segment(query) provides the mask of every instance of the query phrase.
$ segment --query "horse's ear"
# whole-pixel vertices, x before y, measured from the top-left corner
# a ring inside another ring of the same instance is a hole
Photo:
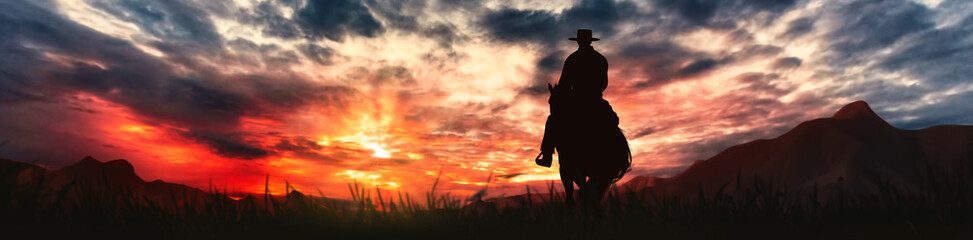
[[[547,84],[549,91],[552,91],[553,93],[554,88],[550,83]]]

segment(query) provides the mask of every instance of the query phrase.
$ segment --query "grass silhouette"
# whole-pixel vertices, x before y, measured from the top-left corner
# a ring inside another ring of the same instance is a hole
[[[822,199],[815,190],[807,193],[795,192],[772,180],[755,180],[750,183],[728,183],[716,193],[699,193],[698,197],[675,196],[658,196],[638,191],[611,191],[598,211],[584,211],[564,205],[564,199],[551,182],[545,194],[528,188],[521,207],[502,208],[483,201],[468,206],[465,198],[437,192],[438,180],[427,193],[424,204],[405,193],[370,189],[355,183],[348,184],[351,201],[326,198],[318,189],[318,196],[310,196],[294,190],[286,183],[284,196],[271,196],[267,190],[262,197],[249,196],[239,200],[228,199],[226,191],[211,187],[204,198],[178,197],[174,192],[166,202],[136,194],[124,188],[96,188],[84,183],[68,184],[51,198],[43,198],[40,187],[0,186],[0,230],[13,239],[32,238],[75,237],[172,239],[289,238],[453,238],[476,239],[509,238],[559,238],[576,239],[624,236],[674,238],[775,237],[795,235],[812,238],[837,237],[889,237],[893,238],[970,235],[973,230],[973,182],[970,174],[934,176],[929,169],[927,185],[921,194],[904,194],[882,181],[880,194],[854,198],[840,194]],[[41,199],[55,199],[51,203]]]

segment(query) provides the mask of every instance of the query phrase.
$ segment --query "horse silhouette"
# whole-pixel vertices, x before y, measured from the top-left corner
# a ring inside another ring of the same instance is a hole
[[[592,204],[599,201],[605,194],[610,186],[624,176],[631,168],[631,153],[627,140],[618,125],[618,117],[604,99],[598,99],[602,102],[579,101],[572,97],[572,91],[563,85],[547,85],[551,94],[549,101],[551,114],[548,119],[550,128],[549,136],[559,157],[560,167],[559,171],[564,190],[566,203],[574,205],[574,184],[579,187],[582,202]]]

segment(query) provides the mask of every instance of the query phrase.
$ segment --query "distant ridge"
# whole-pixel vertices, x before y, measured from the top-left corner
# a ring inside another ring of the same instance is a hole
[[[176,200],[197,200],[208,195],[204,191],[181,184],[168,183],[160,180],[149,182],[144,181],[136,174],[132,165],[123,159],[101,162],[89,156],[76,163],[57,170],[48,170],[32,164],[6,159],[0,159],[0,182],[6,186],[13,186],[14,191],[26,192],[40,190],[38,194],[42,202],[52,201],[57,197],[77,197],[80,189],[99,191],[109,189],[122,189],[136,196],[143,196],[151,199],[169,202]]]
[[[268,202],[261,196],[248,195],[236,201],[213,188],[216,192],[209,192],[181,184],[170,183],[160,180],[146,182],[135,173],[133,165],[126,160],[122,159],[103,162],[88,156],[76,163],[53,171],[33,164],[6,159],[0,159],[0,196],[6,194],[17,196],[5,202],[0,199],[0,205],[7,204],[14,207],[24,205],[32,206],[37,205],[49,207],[58,200],[74,200],[95,194],[110,194],[117,198],[132,198],[140,200],[148,200],[162,204],[200,204],[218,199],[238,203],[264,207]],[[275,195],[270,197],[279,203],[295,204],[311,198],[340,207],[353,206],[353,201],[306,195],[292,188],[288,195]],[[39,201],[35,203],[18,202],[21,197],[26,197],[27,201]],[[103,198],[107,196],[97,196]]]
[[[701,190],[706,193],[716,193],[722,186],[727,191],[752,186],[754,180],[771,181],[790,190],[809,192],[815,190],[825,194],[841,192],[850,196],[859,196],[878,193],[881,184],[886,184],[906,193],[918,193],[923,191],[930,176],[954,176],[973,173],[970,167],[973,160],[973,126],[948,125],[931,127],[919,130],[904,130],[893,127],[876,114],[865,101],[856,101],[844,106],[829,118],[822,118],[804,122],[777,138],[757,140],[731,147],[706,160],[699,160],[679,174],[670,178],[658,179],[650,177],[638,177],[622,185],[622,190],[647,190],[655,194],[678,196],[683,195],[697,195]]]

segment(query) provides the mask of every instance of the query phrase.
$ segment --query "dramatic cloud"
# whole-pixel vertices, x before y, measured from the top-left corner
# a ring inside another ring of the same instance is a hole
[[[800,66],[802,62],[803,61],[799,58],[793,57],[788,57],[784,58],[781,58],[777,59],[773,65],[773,68],[778,69],[782,69],[795,68]]]
[[[784,32],[784,37],[798,37],[810,32],[814,29],[814,18],[804,17],[793,20],[787,25],[787,29],[785,33]]]
[[[798,1],[794,0],[690,0],[684,1],[676,0],[654,0],[654,5],[658,7],[674,13],[685,20],[694,24],[716,27],[731,27],[736,24],[726,20],[730,19],[736,19],[749,17],[761,12],[778,13],[794,5]]]
[[[178,1],[139,1],[133,0],[105,1],[92,1],[91,5],[100,9],[118,19],[135,24],[144,32],[152,35],[160,39],[165,39],[167,44],[176,44],[184,46],[186,44],[194,44],[201,45],[193,50],[219,49],[222,43],[221,36],[216,32],[214,24],[209,19],[209,14],[196,6],[192,2]]]
[[[885,48],[895,43],[904,36],[933,27],[932,16],[932,11],[918,3],[901,0],[891,1],[865,1],[855,2],[845,5],[830,5],[828,10],[834,10],[835,18],[830,20],[843,24],[828,34],[832,41],[832,49],[836,51],[836,64],[842,64],[844,59],[854,60],[858,58],[860,53]]]
[[[192,132],[186,134],[188,138],[197,139],[202,142],[213,147],[216,153],[224,157],[248,160],[256,159],[266,157],[271,154],[267,150],[244,143],[238,134],[222,134],[203,132]]]
[[[550,12],[541,10],[531,10],[503,9],[498,11],[489,13],[485,15],[482,21],[482,25],[490,32],[493,38],[504,41],[520,41],[545,43],[550,42],[564,37],[555,36],[560,32],[556,15]]]
[[[383,28],[382,24],[378,22],[364,5],[360,1],[350,0],[308,0],[307,5],[296,12],[295,20],[299,23],[305,33],[311,37],[325,37],[332,40],[342,40],[346,34],[354,34],[369,37],[375,37]]]

